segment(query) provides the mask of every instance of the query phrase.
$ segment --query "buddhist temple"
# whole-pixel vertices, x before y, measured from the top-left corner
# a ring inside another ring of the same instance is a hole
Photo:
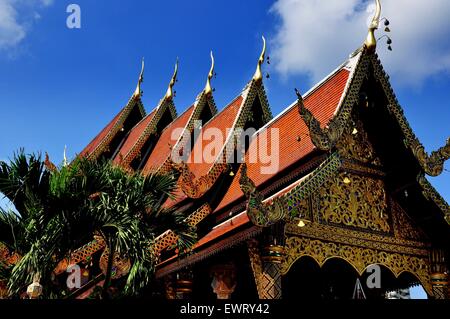
[[[189,224],[196,227],[198,239],[191,251],[183,253],[170,248],[178,239],[169,229],[157,238],[159,261],[155,278],[160,296],[169,299],[190,298],[204,300],[249,298],[260,299],[349,299],[363,296],[368,299],[385,299],[390,293],[421,285],[430,299],[446,299],[450,297],[448,278],[450,243],[450,206],[429,182],[426,176],[439,176],[443,171],[445,162],[450,156],[450,138],[440,149],[427,153],[409,125],[377,53],[376,32],[380,23],[381,3],[377,0],[377,9],[364,43],[355,50],[349,49],[349,57],[305,94],[293,88],[285,94],[292,96],[292,104],[273,116],[264,85],[263,67],[266,61],[266,43],[263,37],[261,54],[254,53],[256,69],[254,75],[226,106],[217,106],[214,99],[213,78],[215,62],[211,52],[211,69],[205,71],[206,84],[188,106],[178,106],[184,111],[177,115],[174,93],[179,62],[157,106],[144,108],[141,99],[144,65],[135,91],[128,102],[78,155],[94,159],[109,159],[127,170],[144,174],[160,174],[174,170],[178,179],[176,197],[164,199],[166,206],[182,212]],[[73,264],[105,249],[98,239],[75,251],[70,259]],[[74,298],[85,298],[103,278],[96,276],[74,294]],[[212,145],[211,130],[224,137]],[[241,132],[254,132],[238,143]],[[381,284],[377,286],[373,276],[379,276]],[[121,278],[118,270],[115,279]]]

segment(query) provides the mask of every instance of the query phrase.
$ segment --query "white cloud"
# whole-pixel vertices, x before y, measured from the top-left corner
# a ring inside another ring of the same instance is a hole
[[[29,2],[31,1],[19,0],[0,0],[0,50],[5,49],[12,48],[18,45],[25,37],[29,28],[32,23],[28,19],[33,19],[37,20],[40,16],[37,10],[43,7],[47,7],[53,3],[53,0],[40,0]]]
[[[374,8],[373,1],[353,0],[279,0],[272,6],[272,12],[282,18],[273,42],[274,51],[272,55],[277,71],[284,75],[303,73],[309,74],[314,82],[319,80],[338,66],[351,52],[362,44],[367,33],[367,26]],[[448,0],[413,1],[409,0],[382,0],[383,11],[381,15],[389,18],[394,51],[390,52],[386,50],[385,38],[379,42],[378,52],[387,71],[400,83],[407,85],[420,85],[427,78],[438,73],[450,71],[450,4]],[[377,32],[378,37],[383,34],[382,24]]]

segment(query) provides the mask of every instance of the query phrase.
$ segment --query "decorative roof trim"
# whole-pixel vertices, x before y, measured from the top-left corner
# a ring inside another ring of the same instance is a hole
[[[140,73],[136,89],[134,93],[134,97],[138,97],[142,96],[143,91],[141,89],[141,85],[144,80],[144,73],[145,65],[144,58],[142,58],[142,60],[141,73]]]
[[[169,229],[167,231],[155,238],[154,243],[154,252],[159,256],[163,250],[171,246],[177,242],[179,238],[173,231]],[[211,208],[209,204],[205,203],[191,214],[183,220],[191,227],[196,227],[201,221],[211,213]]]
[[[441,210],[444,215],[444,218],[449,225],[450,225],[450,206],[445,200],[437,191],[426,178],[423,174],[419,174],[417,178],[417,180],[422,189],[422,192],[425,198],[430,201],[433,201],[436,205]]]
[[[217,109],[213,95],[214,94],[207,94],[203,91],[198,95],[194,105],[194,109],[182,133],[173,147],[173,152],[177,152],[185,147],[187,142],[184,138],[187,134],[191,134],[194,129],[195,122],[200,119],[201,114],[206,106],[210,108],[211,113],[213,116],[217,114]],[[174,164],[171,159],[171,153],[163,163],[156,169],[148,168],[142,173],[146,174],[159,172],[160,173],[168,172],[174,168],[173,166]]]
[[[250,111],[254,101],[257,96],[260,100],[265,122],[271,121],[272,116],[263,84],[264,83],[252,80],[241,95],[243,98],[239,111],[228,136],[220,153],[208,173],[196,179],[196,177],[189,169],[186,163],[183,163],[175,166],[181,173],[179,185],[185,195],[191,198],[200,198],[213,186],[222,173],[229,169],[229,166],[227,162],[227,149],[227,145],[229,145],[231,138],[234,138],[236,128],[237,129],[244,128],[248,120]],[[233,142],[233,151],[237,144]]]
[[[306,198],[321,187],[326,181],[335,176],[342,164],[343,163],[336,152],[330,156],[318,167],[313,171],[295,183],[294,187],[287,191],[283,190],[265,200],[263,195],[258,191],[254,182],[248,177],[247,172],[246,163],[242,164],[241,169],[241,176],[239,180],[240,188],[248,200],[247,205],[247,214],[252,223],[257,226],[263,227],[267,227],[283,220],[288,220],[296,216],[291,216],[289,209],[292,197],[295,197],[295,201],[297,202]]]
[[[169,110],[173,121],[177,116],[175,106],[172,99],[163,98],[160,102],[156,109],[156,111],[151,120],[134,144],[127,153],[122,157],[121,165],[127,168],[140,152],[141,149],[150,136],[156,133],[157,126],[162,117],[167,110]]]
[[[379,26],[381,14],[381,4],[380,0],[376,0],[376,11],[369,27],[368,34],[364,43],[364,47],[371,53],[375,52],[377,43],[377,41],[375,37],[375,30],[377,30]]]
[[[261,67],[264,62],[266,49],[266,41],[264,37],[265,36],[262,36],[263,46],[262,51],[258,60],[257,66],[253,77],[253,81],[258,82],[262,82],[263,76],[262,72]]]
[[[167,91],[165,96],[164,99],[168,100],[172,100],[174,96],[173,87],[175,84],[177,80],[178,66],[178,57],[174,68],[174,72],[172,77],[169,83]]]
[[[202,91],[207,95],[212,94],[213,90],[211,86],[211,80],[214,75],[214,64],[215,66],[214,58],[212,50],[210,53],[211,61],[211,67],[207,77],[207,79],[204,90]]]
[[[437,151],[433,151],[430,155],[426,153],[423,145],[416,136],[404,115],[402,107],[401,107],[389,81],[389,77],[384,70],[378,57],[376,54],[371,57],[375,75],[382,87],[388,99],[388,111],[394,116],[400,127],[404,136],[405,145],[409,148],[426,174],[432,176],[438,176],[443,172],[444,164],[450,157],[450,138],[448,138],[445,146],[441,147]]]
[[[370,59],[370,56],[362,54],[358,59],[354,72],[346,89],[345,94],[341,101],[340,106],[334,117],[331,119],[326,127],[322,129],[320,123],[308,109],[304,106],[301,94],[296,90],[298,101],[298,110],[302,118],[309,130],[311,139],[314,145],[319,149],[325,151],[329,151],[334,147],[346,128],[350,123],[351,114],[354,106],[359,100],[359,93],[363,82],[367,75],[367,71]]]
[[[146,113],[140,96],[138,97],[133,95],[129,100],[127,104],[121,112],[120,116],[114,125],[104,138],[100,142],[94,149],[94,150],[86,155],[87,158],[92,158],[96,159],[109,145],[109,144],[120,129],[122,128],[125,121],[128,117],[133,108],[136,104],[142,116],[145,117]]]

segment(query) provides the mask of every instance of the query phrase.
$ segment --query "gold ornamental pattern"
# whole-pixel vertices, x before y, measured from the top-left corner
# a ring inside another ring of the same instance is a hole
[[[346,133],[342,135],[337,144],[337,148],[341,156],[345,158],[356,160],[365,164],[371,164],[379,166],[381,165],[381,162],[369,140],[368,136],[366,132],[363,127],[362,121],[353,119],[349,128]],[[356,115],[352,116],[356,118]]]
[[[340,172],[337,177],[333,179],[322,187],[318,193],[319,211],[320,219],[330,224],[350,226],[358,228],[387,233],[391,229],[388,222],[387,203],[387,198],[383,181],[378,179],[374,179],[344,172]]]
[[[394,224],[394,233],[396,237],[417,241],[424,241],[426,240],[425,236],[418,227],[414,226],[412,221],[406,213],[397,202],[392,201],[392,212]]]
[[[341,258],[350,264],[357,272],[360,276],[364,272],[369,265],[376,264],[385,266],[393,273],[396,278],[400,276],[403,272],[408,272],[412,274],[416,277],[427,292],[431,295],[433,294],[429,275],[429,262],[427,256],[418,256],[396,253],[391,253],[374,249],[365,248],[330,242],[324,242],[319,240],[302,237],[293,236],[287,238],[285,246],[286,253],[286,257],[280,271],[283,275],[287,274],[294,263],[303,256],[307,256],[311,257],[322,267],[328,259],[335,258]]]

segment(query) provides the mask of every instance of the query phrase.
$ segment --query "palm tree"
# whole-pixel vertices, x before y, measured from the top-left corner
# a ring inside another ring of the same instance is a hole
[[[93,234],[99,233],[105,241],[109,255],[103,290],[103,297],[107,297],[106,293],[111,283],[111,275],[114,258],[118,256],[129,259],[131,266],[124,289],[124,294],[135,295],[150,282],[153,275],[156,258],[152,252],[153,241],[156,236],[168,229],[172,229],[179,237],[179,245],[185,248],[193,244],[196,232],[184,222],[184,215],[162,208],[162,204],[165,198],[171,196],[175,187],[175,180],[172,175],[152,175],[145,177],[136,173],[131,174],[105,161],[99,162],[82,159],[77,159],[69,166],[65,166],[58,169],[47,160],[46,166],[39,156],[32,155],[26,156],[22,151],[15,155],[10,164],[0,162],[0,190],[16,207],[18,214],[3,211],[0,215],[0,234],[0,240],[10,249],[23,256],[12,270],[9,280],[9,289],[14,294],[19,294],[37,272],[47,288],[47,298],[54,288],[51,280],[53,269],[59,261],[68,256],[70,252],[91,240]]]

